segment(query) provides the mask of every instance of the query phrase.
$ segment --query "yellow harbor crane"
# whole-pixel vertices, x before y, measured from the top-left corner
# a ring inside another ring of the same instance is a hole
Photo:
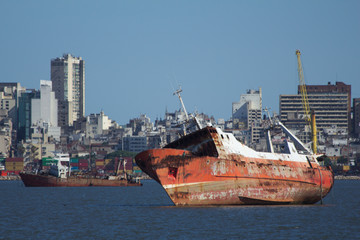
[[[301,54],[299,50],[296,50],[297,59],[298,65],[298,73],[300,85],[300,90],[302,98],[302,104],[304,109],[305,119],[306,121],[309,125],[311,130],[312,146],[312,150],[315,155],[317,152],[317,136],[316,123],[315,114],[314,110],[310,110],[310,108],[308,98],[305,81],[304,82],[304,77],[300,56]]]

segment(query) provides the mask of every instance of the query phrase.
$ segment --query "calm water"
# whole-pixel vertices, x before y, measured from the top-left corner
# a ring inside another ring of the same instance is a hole
[[[132,187],[114,188],[110,187],[60,188],[25,188],[21,181],[0,181],[0,239],[152,239],[323,239],[360,239],[360,181],[352,180],[336,180],[333,190],[324,200],[324,205],[319,204],[307,206],[233,206],[211,207],[174,207],[163,189],[153,180],[144,181],[144,187]]]

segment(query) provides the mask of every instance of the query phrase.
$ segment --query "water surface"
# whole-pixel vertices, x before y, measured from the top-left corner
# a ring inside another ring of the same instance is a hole
[[[354,180],[337,180],[331,192],[324,200],[324,204],[289,206],[231,206],[209,207],[175,207],[160,185],[151,180],[146,180],[143,187],[95,187],[25,188],[21,181],[0,181],[0,239],[152,239],[360,239],[360,181]]]

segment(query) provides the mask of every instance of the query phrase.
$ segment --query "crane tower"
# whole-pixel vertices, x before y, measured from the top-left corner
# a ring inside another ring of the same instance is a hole
[[[297,59],[298,65],[298,73],[300,86],[300,90],[302,99],[302,103],[304,110],[305,119],[306,121],[309,125],[311,130],[312,146],[312,150],[315,155],[317,152],[317,137],[316,122],[315,115],[314,111],[310,109],[308,98],[305,81],[304,80],[303,68],[302,67],[301,60],[300,56],[301,54],[299,50],[296,50]]]

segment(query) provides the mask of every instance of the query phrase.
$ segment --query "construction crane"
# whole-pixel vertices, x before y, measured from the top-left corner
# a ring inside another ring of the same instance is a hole
[[[309,125],[311,130],[312,146],[312,150],[315,155],[317,152],[317,136],[316,123],[315,114],[314,110],[310,110],[310,108],[308,98],[305,81],[304,80],[304,76],[300,56],[301,54],[299,50],[296,50],[297,59],[298,65],[298,73],[300,85],[300,90],[302,98],[302,104],[304,109],[305,119],[306,121]]]

